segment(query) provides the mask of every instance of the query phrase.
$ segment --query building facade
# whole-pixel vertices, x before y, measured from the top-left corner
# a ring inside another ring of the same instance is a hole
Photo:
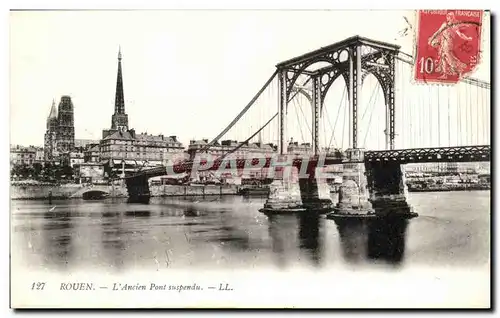
[[[17,145],[10,148],[10,161],[11,165],[25,165],[30,166],[37,162],[37,157],[43,149],[40,147],[31,146],[27,147]]]
[[[209,143],[208,139],[204,139],[200,140],[191,140],[187,150],[189,155],[189,159],[193,160],[197,154],[203,153],[207,153],[213,156],[221,156],[238,147],[240,147],[237,150],[231,153],[231,157],[240,158],[247,157],[256,157],[254,158],[264,157],[275,153],[277,149],[275,145],[271,144],[253,143],[244,143],[233,140],[226,140],[215,143],[209,147],[207,147]]]
[[[98,143],[92,143],[94,144],[90,144],[86,145],[84,152],[84,162],[90,162],[95,163],[100,162],[100,144]]]
[[[293,140],[289,142],[287,149],[287,153],[290,154],[298,154],[296,155],[305,154],[312,154],[313,150],[311,144],[309,143],[302,143],[294,142]]]
[[[132,129],[127,131],[118,131],[105,137],[100,144],[100,159],[106,161],[112,160],[116,162],[123,160],[140,165],[151,166],[164,164],[167,160],[171,159],[176,153],[182,153],[184,150],[183,144],[178,141],[176,136],[170,136],[168,137],[161,135],[136,134],[134,130]]]
[[[93,184],[97,183],[98,184],[104,182],[104,165],[97,163],[90,162],[86,163],[81,163],[75,166],[75,176],[78,183],[89,183]]]
[[[100,144],[98,143],[100,142],[99,140],[87,139],[75,139],[74,142],[75,149],[81,147],[85,149],[90,145]]]

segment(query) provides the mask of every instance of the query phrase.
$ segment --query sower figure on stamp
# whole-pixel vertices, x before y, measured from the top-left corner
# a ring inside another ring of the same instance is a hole
[[[446,21],[441,26],[428,40],[429,45],[438,49],[438,58],[436,71],[442,73],[441,78],[445,78],[449,75],[454,75],[458,74],[460,78],[467,67],[467,65],[458,59],[453,52],[453,39],[456,34],[461,38],[467,41],[471,41],[473,39],[467,36],[460,31],[460,25],[457,21],[453,12],[449,12],[446,16]]]

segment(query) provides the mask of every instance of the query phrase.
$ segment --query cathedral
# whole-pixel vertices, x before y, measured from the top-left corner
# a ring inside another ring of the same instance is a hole
[[[150,165],[160,165],[177,154],[184,152],[184,146],[177,140],[177,136],[172,136],[154,135],[142,133],[137,133],[129,127],[128,116],[125,111],[125,105],[122,68],[122,54],[120,49],[118,55],[118,64],[115,96],[114,111],[111,117],[111,128],[102,130],[102,139],[99,145],[99,160],[104,164],[116,171],[120,170],[121,173],[125,173],[125,165],[133,171],[139,167]]]
[[[62,96],[57,110],[56,108],[54,100],[47,120],[47,125],[44,140],[44,157],[45,161],[49,161],[58,160],[60,155],[64,153],[67,153],[73,150],[75,144],[74,121],[74,111],[72,102],[70,96]]]

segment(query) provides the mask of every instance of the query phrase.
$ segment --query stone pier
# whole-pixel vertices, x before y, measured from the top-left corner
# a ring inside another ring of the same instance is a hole
[[[348,149],[343,163],[343,179],[339,194],[339,201],[335,207],[334,214],[347,215],[373,215],[375,212],[370,201],[370,193],[366,176],[366,170],[364,162],[363,149]]]
[[[138,175],[137,177],[131,178],[126,179],[126,185],[129,199],[127,200],[132,203],[148,203],[151,195],[150,193],[149,186],[148,177],[145,175]]]
[[[328,214],[327,218],[335,220],[340,236],[342,249],[344,258],[348,261],[355,262],[366,260],[383,260],[393,264],[399,264],[403,258],[405,247],[405,241],[408,219],[417,216],[406,202],[406,196],[404,174],[400,164],[392,162],[380,162],[364,164],[363,149],[348,149],[343,167],[343,181],[339,194],[339,201],[333,212]]]
[[[398,217],[409,218],[413,217],[417,215],[411,211],[411,207],[406,203],[406,192],[404,173],[400,164],[396,162],[378,162],[365,164],[364,159],[364,149],[347,149],[346,156],[343,166],[343,182],[339,194],[339,201],[336,206],[333,213],[329,214],[329,218],[344,217],[342,216],[377,217],[394,216]]]
[[[302,205],[305,210],[313,211],[321,213],[331,212],[334,207],[330,194],[330,188],[326,182],[321,182],[321,179],[313,177],[311,178],[303,178],[299,179],[299,185]]]
[[[274,213],[297,212],[303,211],[300,189],[297,183],[286,180],[280,179],[276,179],[271,184],[268,198],[264,206],[265,207],[259,211],[266,213]]]
[[[322,213],[328,213],[329,218],[344,217],[357,217],[366,218],[392,216],[407,218],[416,216],[406,201],[406,192],[404,173],[400,164],[393,162],[385,162],[365,163],[364,156],[364,149],[347,149],[342,165],[343,171],[343,181],[339,191],[338,202],[335,206],[330,195],[330,189],[325,180],[318,177],[317,170],[322,167],[308,167],[309,176],[305,178],[297,178],[297,167],[289,167],[292,171],[291,177],[275,180],[270,187],[270,194],[262,212],[277,213],[312,211]]]
[[[377,215],[382,216],[391,214],[406,215],[413,215],[411,207],[408,204],[406,200],[407,194],[407,190],[405,182],[404,170],[402,165],[396,162],[376,162],[367,164],[367,179],[370,189],[370,201],[374,210]]]
[[[270,187],[270,191],[269,196],[261,212],[268,213],[286,213],[303,212],[308,211],[318,213],[324,213],[331,212],[334,206],[330,194],[330,189],[326,182],[321,179],[316,178],[316,171],[309,171],[309,178],[299,178],[297,167],[290,167],[291,171],[290,177],[286,177],[274,180]]]

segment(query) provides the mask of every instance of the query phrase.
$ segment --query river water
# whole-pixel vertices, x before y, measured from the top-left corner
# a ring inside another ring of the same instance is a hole
[[[400,225],[378,225],[368,234],[358,226],[339,227],[334,221],[313,214],[306,216],[286,215],[269,217],[259,212],[265,202],[265,198],[246,198],[238,196],[195,198],[153,198],[149,204],[130,204],[123,200],[111,199],[95,202],[79,200],[54,201],[50,204],[46,201],[11,201],[11,260],[13,265],[32,270],[58,271],[91,270],[117,273],[139,269],[192,268],[233,268],[237,269],[264,268],[294,268],[298,267],[321,268],[350,265],[404,267],[423,265],[450,266],[483,266],[490,261],[490,191],[469,192],[410,193],[408,201],[420,216]]]

